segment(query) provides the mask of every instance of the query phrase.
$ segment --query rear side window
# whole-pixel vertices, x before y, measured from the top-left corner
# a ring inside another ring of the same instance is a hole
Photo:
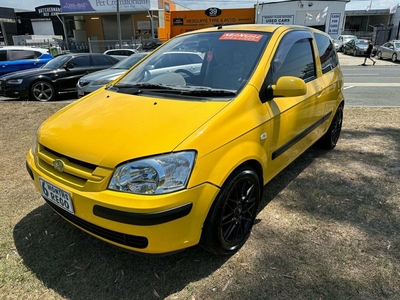
[[[316,41],[323,73],[327,73],[338,65],[338,58],[336,53],[335,48],[331,40],[327,37],[323,35],[316,33],[314,35]]]
[[[99,55],[93,55],[92,57],[93,61],[93,65],[96,66],[112,66],[114,64],[112,60],[107,56]]]
[[[277,81],[279,77],[286,76],[291,76],[298,77],[302,79],[307,82],[312,80],[316,77],[315,66],[311,42],[311,39],[305,38],[299,40],[292,45],[290,49],[287,53],[283,61],[278,60],[274,59],[273,68],[273,82]]]
[[[200,56],[196,54],[186,54],[187,58],[187,59],[189,62],[189,64],[196,63],[202,63],[203,59]]]
[[[15,60],[32,59],[36,59],[37,57],[34,51],[28,50],[10,50],[9,53],[9,60]]]

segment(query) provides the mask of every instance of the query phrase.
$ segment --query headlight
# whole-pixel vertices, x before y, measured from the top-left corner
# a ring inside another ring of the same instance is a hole
[[[102,79],[104,80],[99,80],[93,81],[91,85],[94,86],[101,86],[105,85],[111,81],[113,80],[106,79]]]
[[[11,79],[7,81],[7,84],[21,84],[23,80],[24,79]]]
[[[33,156],[36,156],[37,151],[38,137],[38,133],[40,126],[38,126],[37,130],[35,132],[34,137],[32,143],[32,152]]]
[[[127,192],[135,194],[162,194],[177,191],[185,188],[188,182],[194,164],[195,154],[194,150],[156,156],[124,164],[118,167],[115,171],[108,188],[112,190]]]

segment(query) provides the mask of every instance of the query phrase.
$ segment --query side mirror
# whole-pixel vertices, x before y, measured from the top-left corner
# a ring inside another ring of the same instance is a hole
[[[302,96],[306,94],[307,90],[306,83],[301,79],[297,77],[289,76],[281,76],[277,81],[275,85],[272,85],[273,95],[275,97],[291,97]]]
[[[70,62],[67,62],[65,65],[65,67],[67,70],[70,69],[74,68],[74,64]]]

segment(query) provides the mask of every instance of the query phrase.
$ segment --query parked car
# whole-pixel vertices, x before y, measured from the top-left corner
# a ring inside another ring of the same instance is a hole
[[[362,55],[364,55],[368,47],[368,40],[360,39],[354,39],[344,44],[343,50],[343,54],[351,54],[355,56]]]
[[[38,69],[21,71],[10,73],[0,77],[0,96],[15,98],[28,98],[40,101],[52,101],[56,95],[60,94],[76,92],[76,84],[79,78],[89,73],[110,67],[119,61],[117,59],[108,55],[102,54],[86,53],[63,54],[56,57]]]
[[[203,64],[203,54],[200,52],[173,51],[169,51],[157,56],[147,64],[145,75],[147,80],[154,78],[162,74],[178,72],[185,77],[189,83],[192,76],[199,75]]]
[[[337,40],[335,38],[333,41],[334,46],[337,52],[339,49],[339,44]]]
[[[139,52],[138,50],[134,49],[111,49],[105,51],[104,54],[113,56],[114,57],[120,60],[124,59],[129,56],[135,54]]]
[[[0,76],[9,73],[21,70],[29,69],[34,68],[38,68],[53,58],[48,49],[26,47],[24,46],[5,46],[0,48]]]
[[[392,40],[382,45],[378,48],[377,57],[380,59],[390,59],[394,62],[400,60],[400,40]]]
[[[249,236],[263,195],[263,186],[315,143],[327,149],[334,148],[339,139],[343,117],[344,98],[343,91],[344,82],[337,55],[329,35],[313,28],[301,26],[248,24],[212,27],[189,32],[171,39],[105,88],[99,90],[64,108],[43,122],[37,131],[32,148],[27,155],[27,169],[36,187],[46,201],[59,215],[86,232],[102,240],[126,249],[147,254],[171,253],[200,243],[206,250],[219,255],[232,255],[241,248]],[[194,74],[178,65],[175,72],[161,73],[153,77],[148,75],[148,70],[156,70],[157,62],[179,45],[191,41],[198,41],[197,51],[203,58],[199,74]]]
[[[357,37],[353,35],[340,35],[337,40],[338,46],[338,47],[337,51],[342,52],[344,48],[344,44],[350,41],[350,40],[357,39]]]
[[[110,68],[103,70],[98,71],[84,76],[79,79],[77,85],[76,85],[78,97],[81,97],[90,93],[105,85],[114,80],[124,73],[135,64],[144,57],[150,53],[148,52],[141,52],[132,55],[122,60]]]

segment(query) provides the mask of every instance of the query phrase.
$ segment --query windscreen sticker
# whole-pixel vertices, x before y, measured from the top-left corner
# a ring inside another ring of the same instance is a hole
[[[233,40],[244,41],[255,42],[259,42],[260,40],[263,36],[262,34],[242,33],[234,32],[226,32],[218,39],[221,40]]]

